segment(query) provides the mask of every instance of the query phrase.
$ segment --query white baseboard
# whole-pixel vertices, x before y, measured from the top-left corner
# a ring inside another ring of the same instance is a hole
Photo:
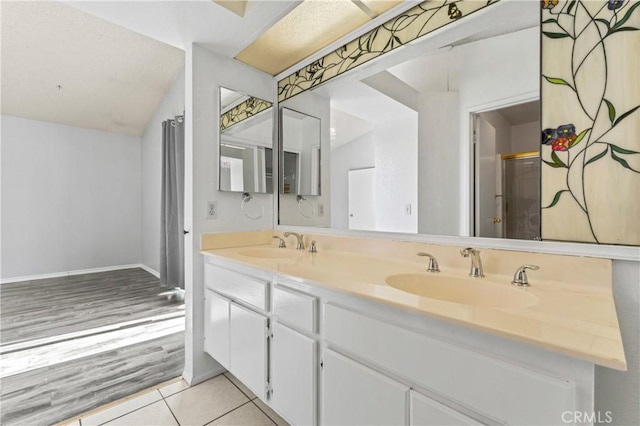
[[[216,368],[201,374],[197,376],[191,377],[192,378],[187,377],[186,372],[183,372],[183,378],[190,386],[194,386],[227,371],[225,368],[220,365]]]
[[[143,264],[139,264],[138,266],[144,270],[148,272],[158,278],[160,278],[160,276],[159,272],[153,269],[148,266]]]
[[[119,265],[106,267],[77,270],[60,272],[54,273],[25,276],[0,279],[0,284],[19,282],[51,278],[55,278],[78,275],[119,270],[137,268],[141,268],[159,278],[159,273],[145,265],[139,264],[130,264],[126,265]]]

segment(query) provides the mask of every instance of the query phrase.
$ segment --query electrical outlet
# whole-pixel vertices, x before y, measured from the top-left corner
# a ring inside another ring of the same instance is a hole
[[[324,205],[320,203],[317,206],[317,210],[318,216],[324,216]]]
[[[412,205],[409,203],[405,205],[405,214],[407,215],[411,215],[412,213]]]
[[[206,218],[209,220],[213,219],[217,219],[217,201],[207,201],[207,203]]]

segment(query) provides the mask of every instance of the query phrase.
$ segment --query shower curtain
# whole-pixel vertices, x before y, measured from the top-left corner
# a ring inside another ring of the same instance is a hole
[[[166,120],[162,124],[163,133],[162,144],[162,171],[161,216],[160,272],[160,284],[164,287],[184,289],[184,170],[184,116],[176,116],[175,119]]]

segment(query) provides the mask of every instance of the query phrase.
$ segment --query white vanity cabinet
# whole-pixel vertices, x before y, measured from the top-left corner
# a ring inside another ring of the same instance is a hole
[[[316,392],[317,386],[317,343],[315,339],[317,310],[317,298],[280,286],[276,286],[273,291],[273,320],[271,348],[271,392],[270,400],[272,407],[293,424],[306,425],[317,424],[316,416],[317,398]]]
[[[563,424],[563,412],[593,412],[594,365],[590,363],[470,329],[350,296],[335,291],[213,257],[205,262],[205,350],[290,423],[302,425],[473,425],[481,424],[530,425]]]
[[[322,423],[327,425],[407,425],[406,412],[409,391],[408,387],[339,354],[327,348],[323,353],[322,382]]]
[[[204,314],[205,336],[204,347],[206,351],[224,367],[229,369],[230,341],[230,301],[207,288],[205,290],[205,310]]]
[[[267,314],[269,278],[266,274],[248,275],[206,262],[205,267],[205,308],[204,325],[205,337],[204,350],[226,368],[260,398],[266,401],[268,376],[268,349],[269,321]]]
[[[230,307],[230,357],[229,371],[257,395],[262,399],[266,399],[267,367],[267,350],[268,318],[236,304],[232,303]]]
[[[467,416],[413,390],[410,390],[410,406],[409,425],[436,426],[447,426],[480,425],[482,424]]]

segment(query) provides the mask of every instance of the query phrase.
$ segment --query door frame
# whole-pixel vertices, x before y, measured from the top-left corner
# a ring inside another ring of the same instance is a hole
[[[509,97],[490,101],[466,107],[463,114],[462,131],[463,138],[461,157],[462,168],[461,169],[461,180],[460,203],[461,208],[460,227],[460,235],[467,236],[475,236],[475,214],[476,210],[475,195],[475,184],[478,165],[477,147],[474,138],[475,121],[474,116],[478,114],[534,101],[540,100],[540,95],[539,91],[531,91]]]

